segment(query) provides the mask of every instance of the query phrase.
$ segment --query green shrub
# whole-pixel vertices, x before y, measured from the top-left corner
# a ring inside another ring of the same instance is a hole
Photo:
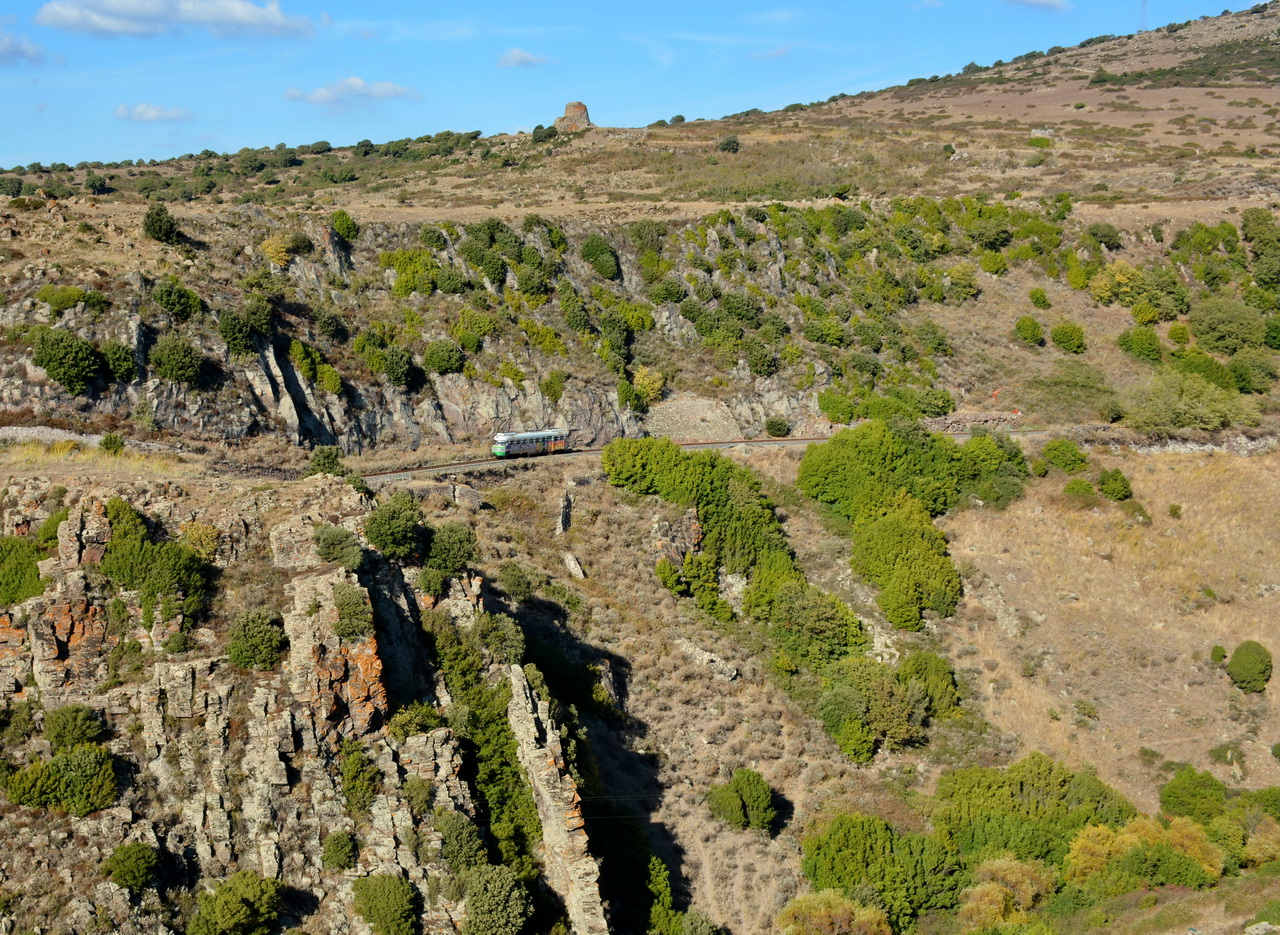
[[[1085,503],[1091,502],[1094,491],[1093,485],[1083,478],[1070,478],[1063,487],[1063,493],[1072,498]]]
[[[764,427],[766,434],[771,437],[787,437],[790,433],[790,426],[786,419],[779,416],[772,416],[765,419]]]
[[[311,476],[316,474],[323,473],[341,477],[345,476],[347,472],[340,459],[341,453],[337,446],[317,446],[313,450],[309,460],[309,466],[305,476]]]
[[[465,815],[459,812],[445,812],[436,816],[435,823],[436,830],[441,834],[441,855],[452,874],[459,875],[471,868],[484,864],[488,859],[483,841],[477,828]]]
[[[734,827],[768,831],[776,817],[776,810],[773,804],[773,791],[760,773],[751,769],[742,768],[735,770],[730,782],[723,785],[713,785],[708,792],[708,803],[715,815]]]
[[[534,586],[528,574],[520,563],[513,561],[507,561],[500,566],[497,581],[499,588],[505,593],[517,604],[527,603],[534,596]]]
[[[740,150],[740,141],[736,135],[728,135],[717,142],[717,150],[721,152],[732,153],[738,153]]]
[[[563,396],[568,374],[562,370],[552,370],[539,384],[540,391],[548,403],[554,407],[558,405]]]
[[[526,888],[509,867],[503,866],[480,865],[467,872],[466,878],[468,916],[462,930],[462,935],[519,935],[533,911],[532,901]]]
[[[1040,346],[1044,344],[1044,332],[1043,327],[1037,319],[1029,315],[1021,316],[1016,322],[1014,329],[1015,335],[1026,344],[1033,346]]]
[[[1250,640],[1240,644],[1232,654],[1227,666],[1227,673],[1236,687],[1247,693],[1256,693],[1264,690],[1272,673],[1272,657],[1268,650],[1256,641]]]
[[[1006,257],[998,251],[992,250],[986,250],[979,257],[979,266],[983,271],[996,276],[1004,274],[1008,269],[1008,265]]]
[[[339,582],[333,585],[333,595],[338,617],[334,627],[335,634],[342,639],[354,641],[366,638],[374,633],[373,614],[367,593],[363,588]]]
[[[1048,298],[1045,290],[1041,287],[1031,288],[1029,295],[1029,300],[1034,307],[1042,310],[1051,308],[1052,304]]]
[[[376,874],[353,881],[354,909],[370,927],[375,935],[415,935],[419,930],[419,896],[415,887],[401,876],[389,874]]]
[[[1204,825],[1225,812],[1225,786],[1207,771],[1198,772],[1191,766],[1187,765],[1180,768],[1171,780],[1160,789],[1159,797],[1162,810],[1169,815],[1184,815]]]
[[[63,749],[80,745],[97,743],[107,731],[99,715],[87,706],[82,704],[70,704],[48,711],[45,716],[44,725],[44,735],[56,752]]]
[[[187,935],[269,935],[275,929],[279,914],[282,884],[275,879],[265,879],[251,871],[240,871],[216,886],[212,892],[201,892],[197,898],[197,911],[187,927]]]
[[[100,450],[109,455],[118,455],[124,450],[125,446],[124,439],[118,434],[113,432],[109,432],[104,434],[100,440],[99,445]]]
[[[118,846],[100,865],[101,872],[114,883],[126,889],[136,898],[142,891],[153,884],[159,865],[159,858],[155,848],[143,842],[135,841]]]
[[[1075,442],[1069,439],[1059,438],[1046,443],[1042,452],[1044,459],[1050,464],[1070,474],[1078,473],[1086,469],[1088,461],[1087,456],[1078,446]]]
[[[155,303],[179,321],[186,321],[201,311],[202,302],[196,293],[182,285],[176,277],[171,276],[156,284],[152,291],[152,298]]]
[[[153,203],[148,209],[144,217],[142,230],[145,236],[163,243],[173,245],[180,241],[182,234],[177,223],[163,203]]]
[[[1087,349],[1084,330],[1080,325],[1070,322],[1065,322],[1053,327],[1050,331],[1050,337],[1054,344],[1062,350],[1074,354],[1084,353]]]
[[[1123,247],[1119,232],[1114,225],[1106,222],[1098,222],[1089,225],[1085,233],[1100,245],[1110,250],[1117,250]]]
[[[1229,362],[1228,367],[1235,381],[1236,387],[1241,393],[1268,393],[1280,375],[1274,356],[1268,351],[1256,348],[1245,348],[1235,354]]]
[[[335,870],[349,870],[355,867],[358,853],[356,838],[347,831],[332,832],[325,837],[322,846],[322,864],[324,868]]]
[[[474,559],[477,546],[477,539],[474,531],[470,525],[464,522],[447,522],[438,527],[432,536],[426,564],[450,576],[456,576],[464,571],[468,563]]]
[[[321,524],[315,528],[314,539],[318,556],[324,561],[337,564],[348,571],[356,571],[363,562],[363,550],[354,534],[345,528],[328,524]]]
[[[945,716],[959,705],[959,694],[954,671],[945,658],[930,652],[920,651],[911,653],[902,660],[898,668],[898,678],[907,685],[916,684],[925,694],[928,699],[928,714],[935,718]]]
[[[40,327],[33,330],[35,334],[33,363],[46,371],[49,377],[60,384],[72,395],[83,395],[100,370],[101,361],[96,350],[92,344],[65,330]]]
[[[1220,664],[1225,661],[1227,657],[1227,653],[1225,649],[1222,645],[1214,645],[1211,650],[1210,659],[1216,664]]]
[[[70,509],[64,506],[49,515],[37,529],[35,536],[36,544],[42,549],[50,549],[56,546],[58,539],[58,531],[61,524],[69,517]]]
[[[439,374],[444,374],[461,372],[465,364],[465,357],[461,348],[454,342],[447,339],[439,339],[428,344],[423,354],[423,365],[427,370]]]
[[[1117,338],[1117,344],[1124,352],[1137,359],[1158,364],[1163,361],[1163,350],[1158,336],[1153,328],[1147,327],[1135,327],[1123,331]]]
[[[119,342],[107,341],[102,345],[101,350],[102,357],[108,371],[115,380],[123,384],[131,383],[137,376],[137,370],[134,358],[133,349]]]
[[[376,764],[369,758],[360,742],[353,739],[346,739],[342,744],[339,754],[339,770],[342,782],[342,790],[349,810],[353,815],[362,816],[367,814],[375,796],[381,789],[382,775]]]
[[[595,270],[599,275],[606,279],[615,279],[619,273],[619,268],[617,256],[610,244],[600,234],[592,234],[583,241],[580,250],[580,254]]]
[[[449,576],[438,569],[425,567],[420,570],[417,580],[417,586],[425,596],[438,599],[444,595],[446,583]]]
[[[38,289],[35,295],[36,300],[47,303],[53,312],[60,313],[71,309],[85,299],[86,294],[83,289],[73,286],[59,286],[52,284],[47,284]]]
[[[267,609],[255,609],[239,614],[230,631],[226,654],[232,663],[243,669],[269,670],[277,665],[287,642],[279,616]]]
[[[365,520],[364,533],[370,544],[388,558],[398,561],[404,561],[420,552],[426,530],[423,524],[423,515],[417,500],[408,491],[397,491],[373,510]]]
[[[138,591],[146,625],[150,626],[158,603],[162,619],[169,620],[178,614],[189,618],[204,607],[208,588],[206,565],[193,550],[182,544],[169,541],[153,542],[143,519],[131,506],[119,498],[114,497],[106,504],[112,535],[100,565],[102,572],[120,587]]]
[[[424,702],[415,702],[403,707],[392,716],[388,722],[387,733],[399,743],[403,743],[408,737],[429,732],[441,726],[443,720],[435,708]]]
[[[83,744],[61,749],[48,761],[36,761],[9,776],[4,784],[11,802],[22,806],[59,809],[80,817],[109,806],[115,800],[117,789],[113,758],[107,750],[94,744]]]
[[[443,250],[447,248],[447,241],[444,234],[437,228],[428,224],[424,224],[419,231],[419,240],[426,246],[432,249]]]
[[[1190,332],[1186,324],[1176,323],[1169,327],[1168,332],[1168,337],[1170,341],[1179,346],[1184,346],[1190,342]]]
[[[47,582],[40,578],[37,563],[46,557],[36,543],[28,539],[11,536],[0,536],[0,607],[8,607],[44,593]]]
[[[1261,417],[1256,403],[1240,395],[1234,386],[1227,391],[1196,373],[1166,372],[1158,374],[1148,383],[1135,389],[1124,406],[1126,422],[1137,430],[1159,435],[1183,429],[1215,430],[1237,424],[1257,425]]]
[[[1222,389],[1231,392],[1239,392],[1237,377],[1228,367],[1198,347],[1192,347],[1175,351],[1172,355],[1172,366],[1180,372],[1199,376]]]
[[[742,800],[726,782],[725,784],[713,784],[707,791],[707,804],[713,816],[733,828],[740,830],[745,829],[747,825],[747,820]]]
[[[349,244],[353,244],[360,234],[360,227],[344,209],[338,209],[331,214],[330,222],[334,232]]]
[[[152,347],[148,356],[148,363],[158,376],[171,381],[190,385],[195,383],[198,379],[202,361],[202,357],[188,340],[178,334],[170,332],[161,336]]]
[[[654,284],[649,290],[649,299],[658,304],[671,302],[676,303],[680,302],[686,297],[686,290],[684,284],[679,280],[673,277],[667,277]]]
[[[1190,317],[1190,323],[1199,344],[1207,352],[1232,355],[1243,347],[1255,347],[1264,344],[1266,328],[1262,313],[1238,300],[1229,298],[1211,298],[1192,306]]]
[[[1126,500],[1133,496],[1130,482],[1120,469],[1115,469],[1110,471],[1103,471],[1099,477],[1098,490],[1107,498],[1114,501]]]

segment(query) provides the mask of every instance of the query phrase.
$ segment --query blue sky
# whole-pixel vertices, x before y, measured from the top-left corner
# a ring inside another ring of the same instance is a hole
[[[3,0],[0,17],[0,168],[41,163],[163,158],[209,148],[217,151],[328,140],[335,145],[413,137],[444,129],[507,132],[552,122],[569,100],[584,100],[596,124],[636,127],[673,114],[713,118],[755,107],[767,110],[960,70],[970,60],[982,64],[1103,34],[1137,31],[1142,0],[855,0],[838,4],[651,0],[642,4],[608,2],[444,4],[398,0],[357,4],[286,0]],[[1150,27],[1222,11],[1208,0],[1147,0]]]

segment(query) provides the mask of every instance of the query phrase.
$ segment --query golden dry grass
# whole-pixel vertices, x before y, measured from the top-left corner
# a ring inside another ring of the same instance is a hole
[[[975,569],[960,615],[944,626],[956,655],[978,685],[985,715],[1000,728],[1019,734],[1026,749],[1041,749],[1075,766],[1089,763],[1146,809],[1155,809],[1157,786],[1167,778],[1139,761],[1140,747],[1158,751],[1158,759],[1209,765],[1208,751],[1227,741],[1239,742],[1246,755],[1245,777],[1235,777],[1227,766],[1210,766],[1228,784],[1251,787],[1280,783],[1280,764],[1268,753],[1280,721],[1273,691],[1247,697],[1232,687],[1223,670],[1207,661],[1211,647],[1255,639],[1280,652],[1280,627],[1275,623],[1280,587],[1280,515],[1272,507],[1280,493],[1280,453],[1246,459],[1224,454],[1141,454],[1096,452],[1095,466],[1123,468],[1154,521],[1149,527],[1130,524],[1116,506],[1100,499],[1096,509],[1080,509],[1061,496],[1062,474],[1031,483],[1026,497],[1003,512],[967,511],[943,521],[956,561]],[[1077,701],[1097,705],[1097,719],[1077,718]],[[1182,505],[1182,519],[1170,518],[1169,504]]]
[[[77,443],[61,442],[50,445],[29,443],[0,446],[0,467],[21,475],[36,473],[50,476],[60,481],[74,483],[92,474],[94,482],[100,484],[123,480],[193,478],[201,476],[206,472],[203,465],[197,461],[175,455],[126,450],[117,455],[111,455],[93,447],[83,447]]]

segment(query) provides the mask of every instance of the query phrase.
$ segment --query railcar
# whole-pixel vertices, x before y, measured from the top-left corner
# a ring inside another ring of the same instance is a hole
[[[506,457],[549,454],[568,450],[568,441],[569,429],[548,429],[529,432],[513,433],[499,433],[494,436],[491,449],[493,456],[501,458]]]

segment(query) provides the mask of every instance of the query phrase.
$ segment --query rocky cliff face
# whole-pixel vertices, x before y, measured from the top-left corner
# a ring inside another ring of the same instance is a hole
[[[118,806],[78,819],[2,804],[7,844],[0,852],[0,888],[17,895],[24,925],[56,920],[59,930],[83,931],[91,919],[126,934],[168,932],[153,893],[138,904],[115,885],[100,882],[97,866],[120,843],[138,840],[162,848],[174,879],[213,881],[247,868],[307,895],[286,904],[295,917],[282,920],[318,932],[366,932],[352,910],[351,880],[365,874],[390,873],[412,880],[425,894],[422,920],[426,933],[455,933],[466,917],[465,902],[447,897],[440,884],[448,875],[430,815],[442,810],[476,816],[459,744],[448,727],[414,735],[398,743],[384,733],[392,696],[434,702],[437,677],[413,639],[418,597],[399,571],[384,567],[360,578],[319,560],[311,540],[315,522],[335,522],[359,532],[368,502],[342,481],[323,475],[272,490],[224,489],[201,499],[173,485],[136,485],[122,492],[137,506],[166,523],[198,519],[219,529],[219,554],[280,583],[288,654],[276,670],[247,672],[230,664],[219,649],[222,638],[207,625],[192,630],[193,650],[175,654],[164,649],[176,621],[144,625],[135,594],[121,594],[127,614],[108,613],[106,585],[96,567],[111,534],[103,506],[107,490],[67,490],[68,518],[60,524],[56,554],[40,564],[48,590],[0,615],[0,695],[8,703],[38,697],[46,710],[75,701],[104,713],[112,732],[110,746],[128,773]],[[556,772],[554,747],[531,737],[522,754],[548,836],[544,849],[548,880],[569,905],[576,932],[607,932],[571,781]],[[366,817],[352,819],[335,763],[341,743],[358,739],[383,777]],[[337,638],[334,584],[368,588],[379,622],[374,636],[356,642]],[[30,529],[53,511],[46,480],[9,484],[0,518],[6,531]],[[335,830],[359,834],[359,865],[344,874],[321,866],[322,841]],[[510,711],[514,729],[556,737],[526,688]],[[430,807],[416,817],[404,795],[404,782],[414,776],[431,789]],[[481,582],[467,578],[446,603],[474,613]]]
[[[385,251],[423,249],[416,226],[369,224],[353,247],[317,218],[301,218],[301,230],[316,247],[283,268],[268,266],[259,245],[264,237],[297,228],[298,222],[252,206],[189,219],[190,233],[206,245],[204,251],[150,265],[140,262],[148,243],[109,221],[102,226],[105,246],[119,248],[113,271],[96,270],[93,284],[48,262],[32,262],[5,278],[0,323],[18,336],[37,324],[67,330],[97,343],[118,342],[132,349],[140,378],[127,384],[97,380],[84,396],[72,396],[32,363],[32,347],[21,340],[0,345],[0,412],[111,423],[123,419],[210,442],[274,434],[299,445],[336,444],[351,453],[386,444],[410,447],[482,442],[498,431],[569,425],[579,448],[600,445],[615,437],[642,433],[646,419],[618,401],[616,371],[610,372],[596,346],[597,335],[578,336],[568,328],[557,298],[527,301],[514,270],[500,283],[491,283],[459,254],[460,232],[441,249],[428,249],[432,263],[479,283],[477,304],[508,324],[486,339],[473,368],[461,373],[421,373],[401,387],[369,369],[350,348],[323,338],[314,320],[319,308],[345,317],[353,339],[372,326],[398,328],[408,320],[414,348],[456,334],[461,297],[397,293],[397,272],[378,266]],[[698,268],[682,271],[687,280],[713,290],[754,290],[774,302],[802,277],[817,282],[835,273],[787,261],[786,247],[773,236],[739,240],[713,227],[690,234],[700,245],[671,234],[671,253],[698,257]],[[714,400],[695,385],[695,399],[728,415],[730,436],[758,435],[769,415],[780,415],[805,433],[822,432],[828,425],[816,407],[815,391],[830,383],[830,371],[818,360],[809,375],[755,377],[741,359],[720,378]],[[276,328],[272,336],[253,338],[254,353],[232,355],[218,331],[224,317],[241,309],[252,289],[275,289]],[[195,386],[166,381],[147,368],[148,355],[159,336],[177,329],[190,339],[206,360]],[[655,330],[645,337],[653,366],[701,346],[702,339],[672,302],[652,305]],[[152,301],[153,285],[172,273],[200,295],[207,310],[189,320],[177,321]],[[43,285],[77,285],[107,289],[113,306],[104,313],[81,304],[60,313],[34,297]],[[607,289],[629,301],[648,301],[649,282],[618,231],[610,233],[619,243],[620,275]],[[573,249],[558,252],[556,281],[589,300],[602,280]],[[323,349],[342,377],[341,389],[327,389],[289,353],[294,340]],[[80,208],[62,208],[73,213],[46,231],[31,217],[6,216],[22,239],[71,237]],[[514,323],[526,318],[556,331],[567,345],[567,357],[521,332]],[[749,248],[757,256],[748,280],[714,266],[721,254],[740,255]],[[246,285],[240,278],[255,268],[273,271],[269,285]],[[570,378],[550,396],[542,378],[559,369]],[[594,231],[571,229],[574,243]],[[670,429],[658,418],[654,430]]]

